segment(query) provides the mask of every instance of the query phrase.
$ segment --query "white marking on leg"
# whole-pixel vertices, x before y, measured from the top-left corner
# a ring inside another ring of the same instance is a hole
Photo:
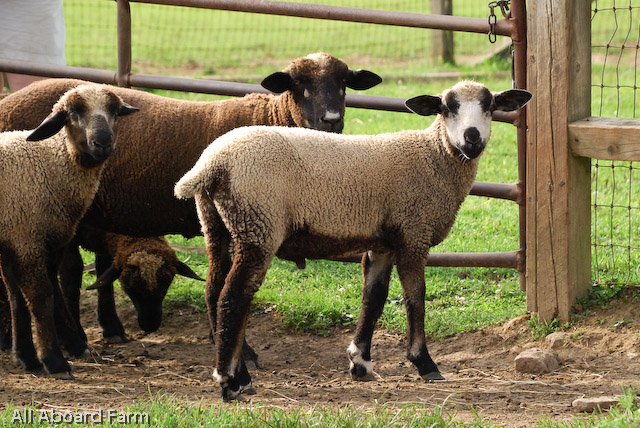
[[[347,350],[348,354],[350,358],[350,370],[357,364],[361,366],[365,367],[367,375],[373,373],[373,362],[365,360],[362,356],[362,352],[360,350],[353,341],[352,341]]]
[[[227,379],[229,377],[225,376],[224,377],[219,374],[217,368],[215,368],[212,376],[219,384],[227,380]]]

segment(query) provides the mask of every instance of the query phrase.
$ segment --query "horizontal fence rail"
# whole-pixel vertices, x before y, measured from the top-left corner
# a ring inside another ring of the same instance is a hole
[[[493,252],[489,253],[475,252],[443,253],[431,253],[428,257],[427,265],[434,267],[486,267],[509,268],[516,269],[523,261],[523,255],[522,251],[510,251],[508,252]],[[206,249],[202,247],[192,247],[176,245],[170,245],[176,251],[198,254],[206,254]],[[332,258],[331,260],[335,261],[359,263],[362,259],[363,254],[352,254],[354,255]],[[91,269],[89,265],[86,269]]]
[[[131,0],[131,2],[164,5],[170,5],[222,10],[320,19],[386,25],[431,29],[458,31],[487,34],[490,30],[488,19],[403,12],[311,4],[255,0]],[[513,29],[512,23],[507,20],[498,20],[495,25],[494,30],[495,35],[511,36]]]
[[[490,33],[509,37],[514,41],[516,70],[516,86],[523,89],[526,85],[522,78],[526,64],[524,52],[523,29],[515,26],[513,20],[498,19],[492,29],[487,19],[378,10],[311,4],[256,0],[131,0],[131,2],[151,4],[211,9],[363,23],[479,33]],[[0,71],[49,77],[68,77],[127,87],[137,87],[203,93],[230,96],[243,96],[249,93],[269,93],[266,89],[254,84],[131,73],[131,17],[129,0],[116,0],[118,4],[118,71],[113,71],[0,59]],[[520,235],[521,249],[517,251],[486,253],[434,253],[429,256],[428,265],[452,267],[500,267],[517,269],[521,274],[521,288],[524,289],[524,220],[523,216],[525,200],[524,195],[523,172],[524,125],[522,112],[494,112],[493,119],[502,122],[511,123],[518,127],[518,169],[521,182],[517,184],[475,182],[470,194],[514,201],[520,206]],[[400,112],[409,112],[401,98],[355,94],[346,94],[346,106],[351,107]],[[513,0],[512,10],[524,23],[524,0]],[[359,261],[361,256],[344,257],[341,261]]]

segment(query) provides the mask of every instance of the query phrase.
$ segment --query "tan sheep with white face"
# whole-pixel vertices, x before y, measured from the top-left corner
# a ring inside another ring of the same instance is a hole
[[[348,349],[353,379],[364,380],[372,378],[370,348],[372,333],[385,303],[392,267],[396,264],[404,294],[409,326],[407,356],[425,380],[443,379],[427,350],[424,332],[424,270],[430,248],[443,240],[451,229],[460,206],[470,190],[476,175],[478,160],[490,136],[491,112],[495,110],[514,111],[527,103],[532,94],[518,89],[493,94],[480,83],[465,81],[454,86],[439,96],[421,96],[407,100],[406,105],[420,115],[439,115],[428,129],[375,135],[338,135],[313,130],[276,127],[247,127],[234,130],[213,142],[204,152],[196,164],[175,186],[175,195],[181,198],[195,197],[210,260],[210,270],[231,266],[216,282],[207,285],[208,309],[217,311],[212,328],[216,332],[217,358],[215,376],[221,385],[223,399],[233,399],[251,384],[251,378],[240,356],[240,351],[252,298],[262,281],[274,256],[296,261],[305,258],[330,258],[367,251],[363,261],[364,285],[363,305],[354,339]],[[224,255],[228,241],[234,248],[233,261]]]
[[[0,134],[0,203],[3,209],[0,219],[0,253],[3,281],[7,287],[12,317],[12,340],[15,357],[28,370],[38,369],[42,364],[47,372],[55,376],[70,377],[70,367],[60,351],[59,340],[69,353],[76,356],[85,352],[87,348],[72,320],[66,306],[60,297],[56,276],[57,259],[61,250],[72,238],[79,222],[91,203],[97,190],[104,163],[114,150],[116,119],[138,110],[125,103],[105,85],[83,85],[65,93],[54,106],[52,112],[36,130],[5,132]],[[38,348],[37,354],[32,341],[30,319],[34,324]]]

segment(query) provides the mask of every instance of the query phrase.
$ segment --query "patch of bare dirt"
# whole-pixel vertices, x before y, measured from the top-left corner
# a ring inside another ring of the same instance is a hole
[[[535,346],[545,348],[545,341],[530,341],[526,317],[520,317],[502,325],[429,343],[429,351],[447,379],[443,382],[427,383],[419,378],[415,369],[405,358],[404,336],[379,330],[375,333],[372,353],[377,380],[365,383],[350,381],[346,349],[351,339],[352,329],[336,329],[330,337],[284,332],[276,314],[260,314],[251,316],[248,339],[260,356],[264,368],[253,371],[256,395],[241,395],[241,402],[304,409],[317,404],[327,407],[337,407],[350,403],[357,407],[369,408],[381,403],[400,406],[411,403],[455,409],[458,419],[473,419],[473,408],[495,423],[510,427],[535,427],[539,418],[570,419],[576,414],[570,405],[575,398],[621,394],[623,386],[638,385],[640,377],[640,314],[637,304],[619,301],[614,308],[596,311],[573,327],[566,342],[557,350],[561,367],[553,373],[537,376],[519,373],[514,370],[514,358],[524,349]],[[137,327],[134,311],[128,303],[119,307],[122,320],[132,340],[124,344],[107,344],[102,339],[95,318],[95,296],[84,293],[84,323],[94,355],[93,359],[71,361],[75,380],[65,381],[35,376],[22,372],[7,354],[0,354],[0,403],[14,402],[16,406],[31,404],[90,410],[103,409],[120,409],[159,392],[172,394],[184,400],[221,405],[218,385],[212,380],[213,346],[209,341],[206,315],[190,308],[169,312],[158,333],[143,335]]]

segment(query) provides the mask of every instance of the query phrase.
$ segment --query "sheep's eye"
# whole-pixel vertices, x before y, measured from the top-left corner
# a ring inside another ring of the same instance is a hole
[[[450,112],[449,108],[447,106],[443,105],[441,113],[443,116],[447,117],[449,116]]]

